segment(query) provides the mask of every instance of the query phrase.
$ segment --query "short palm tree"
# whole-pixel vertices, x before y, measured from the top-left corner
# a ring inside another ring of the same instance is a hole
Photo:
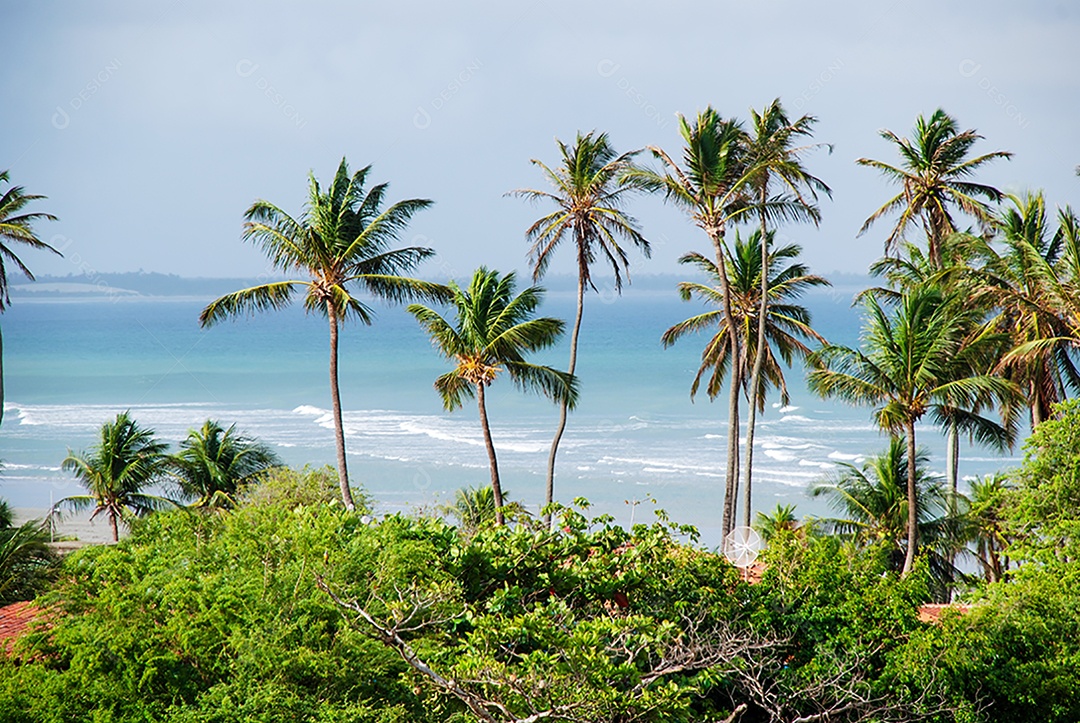
[[[767,543],[774,539],[779,535],[785,532],[795,532],[801,528],[800,520],[795,515],[796,505],[791,505],[778,504],[772,513],[757,512],[753,527],[761,536],[763,540]]]
[[[492,486],[482,486],[475,488],[463,488],[456,491],[453,503],[445,506],[444,511],[457,522],[459,530],[467,537],[472,536],[478,531],[496,520],[496,508]],[[509,501],[504,493],[502,510],[505,518],[515,519],[523,521],[529,519],[529,513],[520,503]]]
[[[568,238],[572,241],[576,257],[577,277],[577,302],[575,320],[571,331],[568,373],[575,373],[586,286],[596,290],[591,278],[591,265],[600,259],[612,268],[616,293],[621,291],[624,273],[629,281],[629,258],[620,240],[636,247],[647,258],[651,247],[640,231],[636,220],[623,211],[627,195],[642,188],[627,172],[633,169],[633,159],[638,151],[617,155],[605,133],[578,134],[572,146],[556,140],[561,156],[559,165],[553,169],[536,159],[531,162],[539,167],[553,189],[546,191],[520,188],[512,193],[533,201],[553,202],[557,209],[537,220],[526,232],[526,237],[532,244],[530,251],[534,282],[542,278],[556,250]],[[550,450],[547,470],[546,507],[553,502],[553,487],[557,450],[567,422],[567,404],[561,401],[559,421]],[[545,515],[545,522],[550,523],[550,515]]]
[[[788,394],[781,362],[788,367],[796,360],[804,360],[812,353],[806,342],[826,343],[812,327],[810,311],[795,302],[807,289],[829,284],[824,278],[810,274],[806,266],[796,260],[802,248],[793,244],[774,249],[768,256],[768,273],[762,274],[760,250],[763,245],[760,231],[754,230],[745,241],[737,233],[733,251],[725,253],[732,314],[740,349],[746,351],[735,358],[737,370],[731,375],[732,361],[728,317],[716,307],[722,305],[721,274],[712,260],[695,253],[684,255],[679,262],[695,266],[704,273],[709,282],[680,282],[679,291],[684,300],[699,299],[714,308],[684,320],[665,331],[661,339],[666,348],[688,334],[708,330],[716,330],[702,352],[701,363],[691,386],[691,396],[696,395],[702,381],[707,376],[706,391],[711,400],[721,393],[724,379],[730,377],[743,380],[743,386],[752,407],[762,408],[765,402],[765,388],[780,389],[783,404],[787,404]],[[763,335],[766,341],[762,349],[757,391],[749,387],[749,367],[758,356],[759,342]],[[768,300],[764,325],[760,324],[760,282],[763,276],[766,280]],[[750,510],[750,499],[747,495],[746,510]],[[773,234],[770,230],[766,236],[771,241]]]
[[[190,430],[186,439],[180,443],[180,450],[167,461],[182,498],[193,501],[190,506],[196,508],[230,508],[234,506],[236,492],[241,485],[252,481],[271,468],[281,465],[281,461],[269,446],[251,438],[240,435],[234,425],[224,429],[217,421],[208,420],[197,430]]]
[[[482,431],[489,460],[496,521],[499,526],[504,524],[503,499],[495,449],[488,420],[485,391],[504,370],[520,389],[537,392],[557,402],[564,400],[571,409],[577,401],[577,382],[573,374],[526,362],[526,354],[552,346],[564,331],[564,322],[550,317],[533,318],[543,296],[543,290],[533,285],[515,296],[515,274],[500,275],[481,266],[475,271],[468,289],[462,289],[451,281],[452,303],[457,319],[452,323],[430,308],[417,304],[409,305],[408,310],[431,336],[434,345],[447,358],[455,363],[454,369],[438,378],[434,385],[448,411],[460,408],[465,398],[477,398]]]
[[[980,410],[1013,399],[1017,388],[1009,381],[979,368],[989,348],[998,348],[1002,338],[980,321],[979,312],[965,305],[957,295],[947,296],[935,287],[918,287],[903,294],[893,314],[888,313],[872,295],[865,300],[868,317],[863,335],[863,351],[829,344],[814,354],[821,366],[808,374],[809,388],[823,397],[837,397],[850,403],[875,407],[873,418],[883,430],[906,439],[908,471],[908,510],[918,509],[915,425],[931,408]],[[904,575],[911,571],[918,546],[918,520],[909,514]],[[980,427],[973,424],[972,431],[978,436]]]
[[[20,244],[29,248],[49,251],[59,255],[59,251],[41,240],[33,228],[35,222],[43,220],[57,220],[52,214],[41,212],[25,212],[26,206],[33,201],[44,199],[44,196],[25,193],[23,187],[11,185],[0,194],[0,314],[10,302],[6,263],[9,262],[30,279],[34,279],[32,272],[15,253],[14,244]],[[0,422],[2,422],[4,402],[2,335],[0,335]],[[2,170],[0,174],[0,184],[10,184],[9,170]]]
[[[893,436],[885,453],[870,458],[860,466],[840,462],[838,472],[826,480],[812,485],[810,491],[811,496],[827,498],[840,517],[820,520],[825,533],[849,536],[858,546],[882,544],[889,550],[892,565],[898,572],[904,568],[909,537],[907,529],[909,519],[916,519],[924,550],[930,552],[932,570],[939,582],[948,582],[953,576],[950,551],[956,522],[946,516],[948,505],[947,493],[941,482],[929,472],[929,455],[920,448],[909,465],[908,448],[903,438]],[[912,486],[917,489],[915,515],[908,515],[910,500],[907,490]],[[915,476],[913,485],[907,483],[913,469]]]
[[[128,524],[131,515],[142,516],[150,512],[177,505],[172,500],[146,493],[147,489],[164,478],[166,467],[166,444],[155,439],[153,430],[141,428],[128,412],[124,412],[102,426],[98,444],[89,450],[77,454],[70,452],[62,464],[62,468],[73,473],[87,490],[87,494],[67,497],[56,503],[54,510],[71,509],[77,511],[93,508],[91,521],[101,513],[108,518],[114,542],[118,540],[118,521]]]
[[[970,503],[967,515],[969,536],[975,547],[975,558],[981,567],[984,579],[988,582],[1001,581],[1011,565],[1007,552],[1010,541],[1005,520],[1007,516],[1008,496],[1012,486],[1006,474],[997,473],[971,482]]]
[[[972,148],[982,137],[972,129],[961,131],[955,119],[939,108],[929,118],[919,115],[911,138],[902,138],[887,129],[880,132],[881,136],[895,145],[902,159],[899,166],[867,158],[859,158],[856,163],[879,170],[888,180],[901,186],[901,191],[889,200],[865,221],[858,235],[864,234],[877,219],[898,211],[899,219],[885,240],[885,253],[891,253],[914,222],[920,221],[927,239],[929,260],[936,266],[941,263],[940,242],[945,236],[958,230],[951,208],[959,209],[987,227],[993,222],[993,212],[984,201],[999,201],[1002,195],[996,188],[971,180],[976,171],[995,159],[1012,157],[1010,152],[997,151],[969,158]]]
[[[757,198],[759,230],[766,243],[759,244],[761,254],[759,268],[769,267],[768,255],[771,236],[767,233],[769,196],[777,186],[791,204],[791,213],[797,218],[819,224],[820,212],[816,204],[819,192],[831,196],[831,188],[805,168],[800,157],[806,152],[823,144],[797,145],[801,140],[811,137],[817,118],[805,115],[791,122],[779,100],[775,99],[760,112],[751,110],[752,131],[748,146],[756,171],[751,183]],[[748,388],[752,394],[748,412],[744,474],[744,526],[751,525],[753,455],[757,412],[763,401],[756,398],[763,389],[760,380],[764,363],[764,355],[758,352],[766,348],[766,325],[758,325],[757,338]],[[759,305],[758,318],[768,318],[768,274],[760,274]]]
[[[347,162],[343,159],[329,188],[324,191],[311,173],[306,207],[298,219],[268,201],[258,200],[245,213],[244,239],[258,243],[277,269],[284,273],[303,272],[308,278],[267,283],[231,293],[214,301],[201,312],[200,323],[207,327],[233,315],[287,307],[296,291],[304,289],[306,310],[327,316],[330,338],[329,371],[339,482],[343,502],[349,511],[356,509],[349,485],[338,376],[338,332],[346,319],[354,318],[369,326],[373,319],[372,309],[353,293],[358,289],[378,298],[399,302],[417,298],[443,299],[448,295],[444,287],[404,276],[435,252],[423,247],[391,248],[414,214],[432,204],[430,200],[410,199],[382,208],[388,185],[380,183],[365,191],[370,165],[350,176]]]
[[[33,599],[46,585],[57,556],[47,547],[50,537],[46,527],[40,520],[27,521],[21,525],[14,525],[12,510],[6,500],[0,500],[0,606],[18,601]]]

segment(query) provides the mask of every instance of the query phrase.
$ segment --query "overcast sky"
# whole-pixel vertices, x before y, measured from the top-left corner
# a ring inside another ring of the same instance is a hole
[[[985,136],[977,151],[1013,150],[1014,160],[996,163],[980,178],[1010,192],[1043,187],[1051,204],[1080,204],[1080,182],[1073,170],[1080,161],[1080,6],[1062,1],[952,3],[918,0],[816,4],[804,0],[683,2],[537,0],[499,3],[399,2],[230,3],[210,2],[2,2],[5,60],[0,76],[0,163],[26,191],[49,196],[36,206],[61,218],[39,226],[40,235],[65,251],[65,259],[27,251],[22,258],[39,273],[152,270],[189,276],[256,276],[267,268],[259,250],[240,241],[242,213],[258,197],[300,213],[309,170],[328,182],[343,155],[354,168],[373,163],[373,179],[390,182],[390,198],[427,197],[437,204],[417,216],[404,240],[433,246],[441,256],[422,275],[464,278],[481,262],[503,270],[526,268],[524,230],[544,210],[503,193],[544,182],[529,159],[557,162],[556,138],[571,140],[578,130],[606,130],[620,152],[653,144],[680,153],[676,113],[691,116],[708,105],[740,119],[779,96],[791,113],[818,116],[817,139],[835,148],[809,156],[807,165],[835,189],[820,229],[788,227],[815,272],[862,272],[881,253],[887,223],[856,239],[860,223],[895,191],[873,171],[853,164],[861,156],[895,162],[893,148],[877,135],[885,127],[907,136],[917,115],[941,107]],[[656,248],[651,262],[633,257],[637,273],[676,273],[681,253],[709,248],[704,235],[657,199],[641,199],[630,206]],[[552,270],[570,270],[567,258]]]

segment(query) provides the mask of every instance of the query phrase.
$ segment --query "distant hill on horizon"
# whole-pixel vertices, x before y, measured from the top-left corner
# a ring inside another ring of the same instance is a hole
[[[236,290],[284,278],[280,277],[263,278],[190,277],[154,272],[121,272],[115,273],[71,274],[62,276],[38,275],[35,282],[22,277],[9,278],[9,290],[17,298],[91,297],[197,297],[214,298]],[[692,277],[692,275],[634,273],[631,278],[631,283],[624,287],[625,293],[632,290],[652,292],[673,291],[678,282]],[[833,284],[832,289],[811,290],[810,295],[843,293],[861,290],[878,282],[863,274],[834,273],[825,275]],[[576,277],[571,274],[551,274],[540,283],[552,293],[572,292],[576,287]],[[593,280],[599,292],[610,294],[613,290],[612,277],[598,276]],[[527,283],[531,280],[524,275],[520,283]]]

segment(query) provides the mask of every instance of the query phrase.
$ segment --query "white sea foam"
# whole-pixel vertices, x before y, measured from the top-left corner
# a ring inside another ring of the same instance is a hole
[[[793,461],[796,456],[788,452],[770,449],[765,449],[764,454],[768,457],[777,461],[784,462]]]
[[[856,454],[843,453],[837,450],[832,452],[827,455],[829,459],[849,462],[857,460],[860,456]]]
[[[816,422],[816,420],[800,415],[789,414],[782,417],[780,421],[785,423],[794,422],[800,422],[809,423]]]

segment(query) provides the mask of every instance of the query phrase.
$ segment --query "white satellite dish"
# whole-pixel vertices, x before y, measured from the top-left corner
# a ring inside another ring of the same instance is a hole
[[[764,545],[761,536],[753,528],[745,526],[738,526],[731,530],[724,539],[723,552],[725,556],[733,565],[744,569],[749,567],[753,564]]]

